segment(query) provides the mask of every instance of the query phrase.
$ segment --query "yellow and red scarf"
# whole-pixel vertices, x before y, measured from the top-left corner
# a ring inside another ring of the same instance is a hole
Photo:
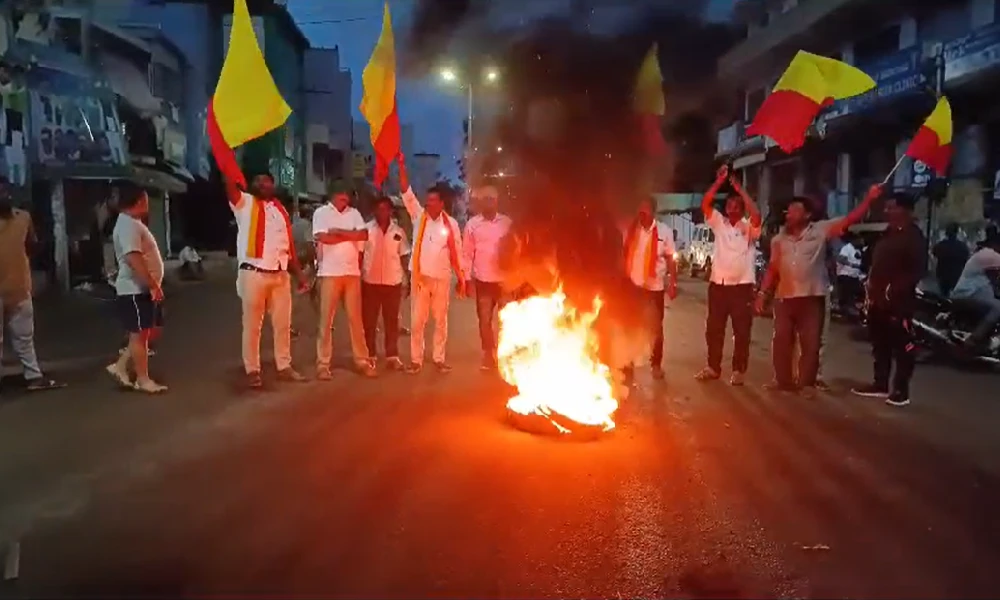
[[[413,270],[414,274],[418,279],[421,275],[421,261],[422,247],[428,220],[426,209],[421,215],[416,236],[415,236],[413,252]],[[455,234],[451,226],[451,222],[446,212],[442,211],[441,216],[449,231],[447,240],[451,263],[452,267],[456,274],[461,274],[460,265]]]
[[[247,258],[262,259],[264,250],[266,226],[266,207],[269,202],[279,211],[285,222],[288,239],[290,265],[298,266],[298,260],[293,241],[292,226],[290,217],[284,206],[277,200],[264,200],[253,197],[247,242]]]
[[[644,271],[646,277],[645,284],[649,285],[656,279],[656,271],[657,259],[656,252],[659,239],[659,235],[658,226],[654,220],[653,226],[645,252],[645,260],[646,262]],[[626,271],[630,273],[638,244],[640,224],[636,220],[630,228],[626,241],[625,258]]]

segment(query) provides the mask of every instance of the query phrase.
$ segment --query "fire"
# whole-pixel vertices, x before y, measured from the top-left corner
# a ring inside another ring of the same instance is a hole
[[[521,415],[539,415],[547,418],[563,433],[570,433],[570,429],[552,418],[559,415],[562,423],[570,421],[590,427],[600,427],[606,431],[615,428],[613,416],[618,407],[611,369],[597,359],[597,339],[592,327],[602,306],[597,298],[589,312],[581,312],[568,305],[564,294],[560,288],[554,294],[532,297],[507,304],[499,313],[500,327],[498,346],[498,362],[503,378],[518,389],[518,394],[509,400],[507,408]]]

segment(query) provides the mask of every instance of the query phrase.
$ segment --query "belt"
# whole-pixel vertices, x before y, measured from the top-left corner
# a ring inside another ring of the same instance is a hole
[[[257,273],[274,274],[282,273],[285,271],[281,269],[263,269],[247,263],[241,263],[238,268],[239,270],[248,271],[259,272]]]

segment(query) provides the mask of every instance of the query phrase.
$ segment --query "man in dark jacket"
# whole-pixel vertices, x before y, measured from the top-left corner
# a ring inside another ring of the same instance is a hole
[[[926,272],[926,239],[913,220],[914,197],[903,193],[893,193],[885,201],[885,212],[889,226],[875,247],[868,282],[868,322],[874,361],[874,383],[854,389],[855,394],[868,397],[883,398],[892,406],[904,406],[910,403],[910,383],[915,367],[915,347],[912,335],[912,319],[916,301],[916,288]]]
[[[932,252],[936,262],[935,272],[939,285],[940,292],[943,297],[948,297],[958,280],[970,255],[968,246],[958,238],[959,227],[953,223],[946,226],[946,237],[935,245]]]

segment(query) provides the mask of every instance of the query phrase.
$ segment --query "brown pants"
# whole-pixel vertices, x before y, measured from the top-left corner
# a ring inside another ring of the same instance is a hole
[[[369,353],[365,339],[362,315],[361,298],[361,283],[360,276],[318,277],[318,283],[320,294],[320,306],[317,336],[317,368],[329,370],[333,351],[333,333],[332,329],[336,312],[342,302],[345,306],[348,318],[353,357],[355,364],[365,364],[369,358]]]

